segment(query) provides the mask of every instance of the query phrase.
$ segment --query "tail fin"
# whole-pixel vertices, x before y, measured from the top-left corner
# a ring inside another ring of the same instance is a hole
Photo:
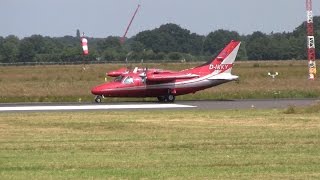
[[[220,53],[215,59],[213,62],[213,68],[216,70],[224,70],[225,73],[231,73],[232,68],[238,52],[241,42],[237,41],[231,41]]]
[[[200,65],[201,71],[202,71],[210,73],[216,72],[217,70],[217,74],[222,73],[231,73],[232,68],[240,46],[241,42],[232,40],[219,54],[217,57],[205,64],[201,66]]]

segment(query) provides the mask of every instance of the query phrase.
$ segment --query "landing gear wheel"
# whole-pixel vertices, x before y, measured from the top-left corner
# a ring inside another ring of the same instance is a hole
[[[98,95],[97,95],[94,100],[95,100],[96,103],[101,103],[102,101],[102,96]]]
[[[166,97],[162,96],[157,97],[158,101],[161,102],[165,102],[166,101]]]
[[[174,102],[175,100],[175,96],[171,94],[170,94],[166,96],[166,101],[170,102]]]

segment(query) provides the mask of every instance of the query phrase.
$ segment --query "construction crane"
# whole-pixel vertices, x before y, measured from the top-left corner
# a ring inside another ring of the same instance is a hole
[[[139,3],[129,23],[129,25],[128,25],[124,34],[120,39],[120,42],[123,44],[125,42],[126,36],[128,32],[135,17],[137,13],[140,8],[141,5]]]
[[[316,71],[315,51],[315,47],[314,28],[313,21],[312,4],[312,0],[306,0],[307,18],[307,48],[308,60],[309,74],[309,78],[310,80],[314,80],[315,79]]]

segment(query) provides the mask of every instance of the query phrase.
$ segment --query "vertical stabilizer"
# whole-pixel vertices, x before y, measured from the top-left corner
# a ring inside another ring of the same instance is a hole
[[[200,67],[199,71],[209,74],[213,73],[217,74],[222,73],[231,73],[232,68],[238,52],[241,42],[232,40],[218,55],[218,56],[210,61],[203,65],[198,67],[199,69]]]

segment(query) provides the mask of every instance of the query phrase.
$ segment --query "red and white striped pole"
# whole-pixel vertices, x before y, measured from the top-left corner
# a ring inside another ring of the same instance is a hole
[[[315,45],[314,30],[313,21],[312,4],[312,0],[306,0],[307,18],[307,52],[308,56],[309,74],[309,78],[310,80],[314,80],[315,79],[316,71],[315,51]]]

